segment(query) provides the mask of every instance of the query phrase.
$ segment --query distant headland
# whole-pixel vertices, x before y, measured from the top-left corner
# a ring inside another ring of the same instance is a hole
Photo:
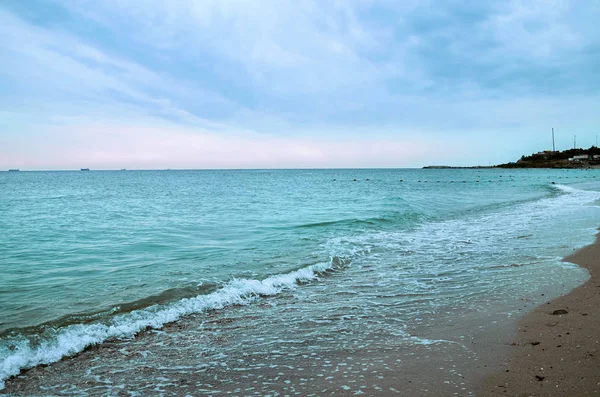
[[[600,147],[592,146],[588,149],[575,148],[563,151],[552,151],[548,150],[532,154],[529,156],[523,156],[518,161],[504,164],[497,165],[498,168],[593,168],[600,167]]]
[[[554,151],[548,150],[532,154],[528,156],[523,155],[518,161],[490,166],[482,166],[460,167],[437,165],[433,165],[422,167],[425,169],[470,169],[493,168],[566,168],[570,169],[593,168],[600,168],[600,147],[592,146],[587,149],[578,148],[561,151]]]

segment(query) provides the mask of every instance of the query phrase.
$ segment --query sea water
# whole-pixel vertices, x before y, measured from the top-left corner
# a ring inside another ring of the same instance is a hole
[[[179,377],[195,373],[195,391],[267,394],[271,387],[283,392],[327,391],[327,381],[343,392],[378,392],[377,384],[359,378],[379,379],[377,373],[413,368],[429,348],[466,350],[466,358],[475,355],[463,342],[472,330],[514,317],[540,301],[567,291],[585,281],[588,272],[561,259],[577,248],[592,242],[600,220],[600,170],[408,169],[341,170],[234,170],[43,172],[0,173],[0,385],[22,370],[70,358],[97,385],[79,384],[74,378],[51,390],[57,394],[65,384],[81,392],[112,393],[117,385],[90,371],[93,362],[111,375],[141,366],[155,373],[129,377],[130,388],[160,391],[170,382],[154,379],[177,363]],[[460,391],[460,373],[450,367],[447,382]],[[311,376],[302,377],[303,367],[312,367]],[[439,367],[443,369],[444,354],[438,355]],[[110,345],[128,352],[117,355]],[[230,373],[262,373],[248,377]],[[344,380],[355,371],[354,382]]]

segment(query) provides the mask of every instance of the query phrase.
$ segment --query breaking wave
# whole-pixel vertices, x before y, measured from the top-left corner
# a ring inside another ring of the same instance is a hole
[[[168,305],[155,305],[144,309],[134,310],[128,313],[116,315],[108,323],[73,324],[57,330],[52,337],[36,342],[24,336],[18,336],[4,341],[0,347],[0,391],[4,388],[6,380],[12,376],[19,374],[22,370],[56,362],[65,357],[76,355],[91,346],[99,344],[108,340],[134,337],[137,333],[149,329],[157,329],[184,316],[214,309],[220,309],[234,305],[246,305],[261,297],[277,295],[280,291],[294,289],[300,284],[309,282],[328,272],[342,269],[348,264],[348,260],[333,256],[330,261],[312,265],[284,274],[271,276],[263,280],[245,279],[234,279],[221,288],[211,293],[183,299]]]

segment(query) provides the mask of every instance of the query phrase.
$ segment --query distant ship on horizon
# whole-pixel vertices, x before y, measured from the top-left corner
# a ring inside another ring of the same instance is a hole
[[[82,168],[79,170],[84,171],[90,171],[90,169],[88,168]]]
[[[21,170],[17,169],[10,169],[7,171],[12,172],[18,172]]]

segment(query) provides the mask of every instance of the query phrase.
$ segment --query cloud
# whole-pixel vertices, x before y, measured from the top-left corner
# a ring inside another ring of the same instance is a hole
[[[200,124],[209,122],[186,110],[179,102],[193,101],[202,105],[217,106],[223,108],[232,107],[232,103],[217,93],[207,91],[193,85],[187,86],[185,81],[177,80],[164,73],[159,74],[139,64],[110,55],[84,42],[73,35],[32,25],[0,9],[0,34],[8,39],[0,43],[6,62],[2,62],[0,69],[3,75],[18,83],[17,90],[25,91],[27,101],[20,110],[50,97],[53,101],[66,102],[87,102],[90,107],[110,105],[114,107],[138,108],[141,112],[159,114],[185,122]],[[63,106],[61,110],[69,113],[69,107]],[[28,91],[35,91],[35,96]]]
[[[139,33],[135,35],[135,41],[166,51],[176,51],[192,58],[197,54],[207,55],[232,68],[241,70],[252,85],[264,91],[280,95],[299,94],[316,94],[378,80],[386,68],[381,68],[366,55],[372,52],[384,53],[389,32],[385,29],[378,29],[375,24],[368,28],[362,24],[357,14],[359,7],[341,2],[324,3],[313,0],[304,0],[293,2],[268,0],[260,3],[244,1],[209,1],[183,2],[135,1],[126,3],[118,2],[96,2],[74,7],[78,13],[92,17],[111,29],[125,20],[129,21]]]
[[[0,120],[0,141],[15,143],[35,136],[36,142],[19,142],[22,157],[33,157],[34,145],[47,155],[59,149],[42,150],[53,141],[79,148],[103,164],[99,156],[116,161],[117,143],[93,154],[73,138],[74,130],[91,142],[87,128],[104,137],[98,127],[118,130],[119,139],[129,142],[128,134],[143,141],[141,130],[166,128],[185,146],[200,147],[193,134],[214,144],[217,157],[204,156],[220,166],[264,166],[318,164],[360,164],[421,165],[428,162],[398,161],[386,148],[401,151],[410,142],[452,141],[455,154],[470,150],[471,159],[482,154],[483,148],[500,161],[514,160],[515,154],[539,149],[539,136],[552,126],[584,136],[592,134],[600,119],[596,107],[600,85],[600,41],[595,24],[600,15],[600,5],[593,2],[522,0],[479,2],[417,0],[398,2],[383,0],[322,2],[315,0],[281,1],[179,1],[137,0],[75,1],[38,0],[26,7],[20,1],[8,0],[0,5],[0,71],[0,104],[6,117]],[[128,153],[145,166],[165,163],[155,150],[132,145]],[[359,155],[358,147],[375,147],[387,154],[378,162]],[[223,149],[236,146],[238,141],[258,155],[249,157]],[[504,144],[517,139],[525,143],[518,147]],[[0,158],[8,156],[6,144],[0,148]],[[196,167],[210,166],[196,157]],[[462,163],[458,155],[447,162]],[[71,150],[67,159],[78,155]]]

